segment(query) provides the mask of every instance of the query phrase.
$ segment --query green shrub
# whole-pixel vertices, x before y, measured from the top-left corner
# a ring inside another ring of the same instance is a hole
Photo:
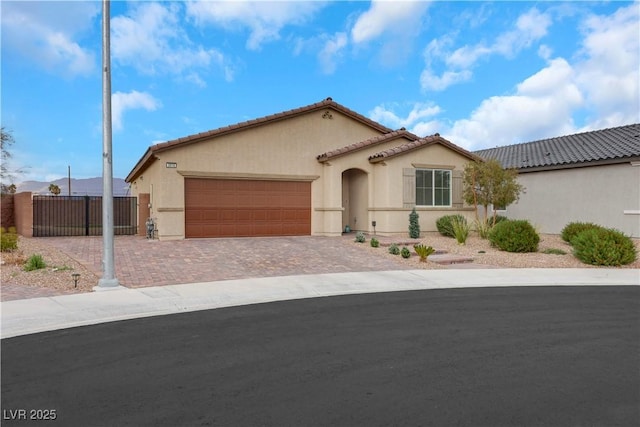
[[[378,246],[379,248],[379,242],[375,237],[371,239],[370,242],[371,247],[377,248]]]
[[[538,234],[530,223],[525,220],[505,220],[495,225],[489,234],[489,240],[492,245],[504,251],[511,252],[536,252],[538,248],[538,244],[540,239]]]
[[[436,220],[436,225],[437,229],[442,235],[450,237],[455,237],[452,224],[452,220],[456,219],[466,224],[466,218],[458,213],[454,215],[447,215],[440,218]]]
[[[46,268],[46,265],[41,255],[33,254],[35,255],[31,255],[27,261],[24,266],[24,270],[27,271],[32,271],[34,270]]]
[[[397,244],[394,243],[390,245],[388,249],[388,252],[393,255],[399,255],[400,253],[400,249]]]
[[[500,215],[496,215],[495,220],[495,224],[493,224],[493,219],[490,219],[490,223],[493,225],[498,224],[498,223],[509,219],[505,216]]]
[[[357,232],[355,237],[355,241],[359,243],[364,243],[366,239],[364,233],[362,232]]]
[[[413,207],[412,211],[409,216],[409,236],[412,238],[418,238],[420,237],[420,233],[419,216],[415,209]]]
[[[576,235],[571,241],[574,251],[574,255],[583,262],[587,264],[607,266],[616,266],[625,265],[634,262],[637,258],[637,251],[633,242],[630,238],[617,230],[598,227],[587,229]]]
[[[492,227],[490,220],[484,220],[476,219],[474,222],[474,227],[475,229],[478,233],[480,238],[485,239],[487,239],[490,231]]]
[[[410,257],[411,255],[411,253],[409,249],[405,246],[406,247],[403,247],[400,253],[402,257],[406,259]]]
[[[435,250],[430,246],[426,246],[422,244],[417,244],[419,245],[414,245],[414,249],[417,254],[419,255],[421,263],[422,262],[426,262],[427,257],[435,252]]]
[[[16,232],[14,227],[10,227],[8,232],[4,228],[0,228],[0,251],[5,252],[9,252],[17,249],[18,240],[18,236]]]
[[[600,229],[605,228],[596,224],[588,222],[571,222],[564,227],[561,232],[561,238],[570,244],[573,238],[583,231],[596,228]]]
[[[466,220],[463,221],[458,218],[454,218],[451,220],[451,224],[453,231],[454,236],[457,240],[458,244],[463,245],[465,244],[468,237],[470,231],[470,227]]]

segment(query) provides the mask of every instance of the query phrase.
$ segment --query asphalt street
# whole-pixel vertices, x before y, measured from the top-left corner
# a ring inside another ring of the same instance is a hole
[[[126,426],[508,426],[640,426],[640,286],[588,287],[519,287],[429,290],[365,294],[276,302],[106,323],[2,339],[2,425]]]

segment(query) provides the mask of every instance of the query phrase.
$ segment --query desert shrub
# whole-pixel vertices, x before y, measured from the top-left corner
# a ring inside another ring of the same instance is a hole
[[[570,244],[573,238],[583,231],[590,229],[598,228],[602,229],[603,227],[593,223],[587,222],[571,222],[564,227],[561,232],[561,238]]]
[[[505,216],[500,215],[496,215],[495,220],[495,224],[499,224],[497,223],[504,221],[509,219]],[[490,222],[493,226],[493,219],[490,219]]]
[[[448,215],[441,217],[436,220],[436,225],[437,229],[442,235],[450,237],[455,237],[452,224],[452,220],[456,219],[466,224],[466,218],[458,213],[454,215]]]
[[[574,255],[583,262],[587,264],[607,266],[616,266],[625,265],[634,262],[637,258],[637,251],[632,240],[621,232],[617,230],[600,227],[595,227],[584,230],[576,235],[571,241],[574,251]]]
[[[417,244],[419,245],[414,245],[414,249],[420,258],[421,263],[422,262],[426,262],[427,257],[435,252],[435,250],[430,246],[426,246],[422,244]]]
[[[390,245],[388,249],[388,252],[393,255],[399,255],[400,253],[400,249],[397,244],[394,243]]]
[[[34,270],[46,268],[46,265],[42,256],[37,254],[34,254],[29,257],[24,266],[24,270],[27,271],[32,271]]]
[[[491,222],[488,220],[484,220],[476,219],[474,222],[474,227],[481,239],[487,239],[490,231],[492,227]]]
[[[454,236],[457,240],[458,244],[463,245],[465,244],[468,237],[470,231],[470,227],[465,218],[463,221],[458,218],[454,218],[451,220],[451,224]]]
[[[409,236],[412,238],[416,238],[416,239],[420,237],[420,233],[419,216],[415,209],[413,207],[412,211],[409,216]]]
[[[18,241],[18,236],[14,227],[11,227],[7,232],[4,228],[0,228],[0,251],[4,252],[8,252],[16,250]]]
[[[362,232],[357,232],[355,237],[355,241],[359,243],[364,243],[366,239],[364,233]]]
[[[379,243],[380,244],[378,240],[374,237],[375,238],[371,238],[370,243],[371,247],[372,247],[376,248],[379,247]]]
[[[410,257],[411,255],[411,253],[409,249],[405,246],[406,247],[403,247],[400,253],[402,257],[406,259]]]
[[[527,220],[506,220],[499,223],[494,226],[489,234],[489,240],[492,245],[504,251],[511,252],[536,252],[538,248],[538,244],[540,239],[538,234],[532,225]]]

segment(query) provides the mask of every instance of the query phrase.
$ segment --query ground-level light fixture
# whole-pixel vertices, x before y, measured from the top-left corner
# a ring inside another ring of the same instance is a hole
[[[74,288],[77,288],[77,286],[80,275],[79,273],[74,273],[73,272],[72,277],[74,281]]]
[[[375,235],[376,233],[375,228],[377,223],[374,219],[374,221],[372,221],[372,224],[371,222],[373,228],[374,234]]]

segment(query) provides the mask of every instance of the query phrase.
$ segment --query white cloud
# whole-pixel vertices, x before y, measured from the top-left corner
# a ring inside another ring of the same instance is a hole
[[[307,22],[318,11],[325,6],[325,2],[314,1],[304,2],[256,2],[234,1],[189,1],[187,5],[187,13],[197,24],[202,25],[210,23],[231,30],[248,28],[250,33],[246,45],[249,50],[259,50],[263,44],[279,39],[281,30],[288,25],[301,25]]]
[[[402,2],[383,0],[373,0],[371,3],[371,8],[360,16],[354,25],[351,31],[351,37],[354,43],[362,43],[370,41],[379,37],[386,32],[405,32],[410,31],[418,25],[421,17],[428,7],[429,3],[424,1],[410,2]]]
[[[84,32],[89,29],[100,10],[97,4],[90,2],[70,2],[63,7],[53,2],[2,2],[1,25],[2,25],[3,49],[8,48],[12,53],[25,57],[51,72],[68,77],[80,75],[88,75],[96,70],[96,59],[94,53],[90,49],[83,47],[77,39],[81,39]]]
[[[516,28],[500,35],[490,49],[491,52],[498,53],[507,57],[510,57],[522,50],[531,46],[533,42],[537,41],[546,35],[548,28],[552,23],[550,15],[545,13],[540,13],[536,8],[532,8],[527,12],[519,17],[516,23]]]
[[[480,59],[492,55],[500,55],[510,58],[524,49],[529,48],[532,44],[545,36],[552,23],[549,13],[541,13],[535,7],[518,17],[514,29],[504,32],[497,36],[492,44],[480,43],[473,45],[465,45],[450,52],[449,48],[453,43],[455,33],[450,34],[431,41],[425,49],[424,53],[426,65],[421,77],[421,86],[423,90],[441,91],[455,84],[470,80],[472,76],[472,69]],[[435,62],[442,62],[446,67],[439,75],[434,70]]]
[[[552,57],[553,51],[549,46],[545,45],[541,45],[538,50],[538,55],[542,58],[548,61]]]
[[[339,32],[325,42],[324,46],[317,56],[321,65],[322,69],[325,74],[332,74],[336,68],[336,62],[341,56],[343,51],[347,44],[347,33]]]
[[[441,133],[455,143],[472,150],[529,141],[561,135],[634,123],[640,120],[640,91],[638,73],[640,66],[640,9],[635,5],[621,7],[613,14],[606,16],[591,15],[583,22],[582,33],[584,37],[580,51],[572,57],[572,62],[563,58],[550,59],[552,52],[550,47],[543,45],[538,49],[538,55],[547,60],[547,66],[515,86],[514,94],[490,97],[481,102],[468,118],[455,121]],[[522,20],[522,28],[532,28],[528,20]],[[543,32],[531,30],[532,37],[537,37]]]
[[[483,101],[477,109],[472,112],[470,118],[457,121],[446,134],[449,139],[466,148],[472,150],[533,140],[552,135],[560,135],[570,133],[575,130],[573,119],[573,112],[584,105],[584,99],[581,92],[575,83],[575,71],[564,59],[559,58],[551,61],[548,66],[519,84],[514,95],[491,97]]]
[[[134,90],[127,93],[117,92],[112,95],[112,121],[114,130],[122,130],[123,126],[123,116],[126,111],[134,109],[143,109],[149,111],[153,111],[161,107],[161,103],[148,93],[140,92]]]
[[[430,69],[426,69],[421,73],[420,80],[421,87],[424,88],[436,91],[440,91],[445,89],[454,84],[470,80],[472,76],[472,72],[468,70],[456,71],[446,71],[440,76],[435,75]]]
[[[176,3],[163,4],[146,2],[133,4],[128,16],[117,16],[111,19],[112,34],[111,39],[111,48],[114,61],[119,64],[132,66],[142,73],[147,74],[169,73],[178,75],[185,74],[185,79],[202,87],[207,85],[204,79],[194,69],[207,70],[213,66],[223,71],[226,81],[233,80],[233,72],[224,55],[216,49],[208,49],[201,46],[194,46],[185,31],[181,29],[180,17],[181,11],[181,5]]]
[[[449,67],[464,68],[473,66],[481,57],[486,56],[492,53],[492,49],[481,45],[477,45],[475,46],[464,46],[455,50],[454,52],[450,54],[445,58],[445,62]]]
[[[386,0],[374,0],[367,11],[355,17],[354,21],[349,16],[346,26],[351,28],[331,34],[324,33],[307,38],[297,37],[293,39],[293,54],[298,55],[304,52],[316,52],[317,57],[323,73],[332,75],[350,47],[349,53],[353,53],[354,49],[365,48],[366,43],[379,39],[375,46],[378,50],[375,56],[379,63],[385,66],[395,66],[404,61],[412,51],[412,43],[421,30],[423,16],[428,7],[429,3],[424,1],[414,2],[394,2]]]
[[[404,62],[409,58],[412,51],[414,40],[422,30],[424,17],[430,3],[425,1],[405,1],[373,0],[369,9],[358,17],[351,30],[351,42],[357,47],[376,40],[379,44],[379,51],[377,55],[377,61],[387,67],[392,67]]]
[[[581,60],[576,66],[578,83],[584,92],[593,115],[592,126],[598,128],[614,126],[626,123],[637,123],[640,119],[640,91],[638,73],[640,66],[640,9],[635,3],[627,7],[622,7],[611,16],[592,16],[585,21],[583,32],[585,36],[581,52]]]
[[[402,117],[394,112],[398,109],[405,109],[405,107],[395,104],[389,106],[381,105],[377,106],[369,113],[369,117],[374,120],[394,129],[398,129],[403,127],[420,136],[425,136],[430,129],[437,129],[436,125],[437,121],[424,122],[424,120],[440,114],[442,111],[439,106],[428,103],[422,103],[418,102],[411,105],[411,109],[406,115],[406,117]]]

